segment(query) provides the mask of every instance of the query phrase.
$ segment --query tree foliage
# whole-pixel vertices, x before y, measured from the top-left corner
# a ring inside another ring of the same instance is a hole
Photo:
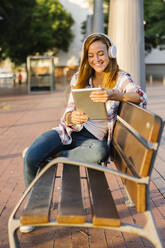
[[[15,64],[20,64],[26,61],[26,57],[37,53],[42,55],[43,54],[50,50],[56,51],[60,49],[67,52],[70,43],[73,37],[71,29],[74,21],[70,13],[67,12],[58,0],[7,0],[1,0],[2,2],[0,9],[0,15],[3,19],[1,17],[0,24],[0,30],[2,35],[0,36],[1,58],[9,57]]]
[[[158,47],[161,49],[165,49],[165,2],[162,0],[144,0],[144,9],[145,37],[145,50],[149,52],[150,52],[152,48],[154,48]]]

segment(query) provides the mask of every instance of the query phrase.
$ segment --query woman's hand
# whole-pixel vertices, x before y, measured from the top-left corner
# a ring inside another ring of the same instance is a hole
[[[92,93],[90,95],[91,100],[95,102],[106,102],[111,99],[111,95],[113,94],[113,91],[111,90],[102,89],[101,91],[92,91]]]
[[[100,90],[102,91],[92,91],[91,95],[90,96],[92,100],[92,101],[97,102],[107,102],[109,100],[116,101],[131,102],[139,104],[141,102],[140,95],[135,91],[134,93],[133,91],[131,92],[123,93],[116,89],[109,90],[105,89]]]
[[[88,119],[87,115],[78,110],[76,110],[67,114],[71,115],[69,117],[70,122],[72,122],[69,124],[81,124],[88,121]]]

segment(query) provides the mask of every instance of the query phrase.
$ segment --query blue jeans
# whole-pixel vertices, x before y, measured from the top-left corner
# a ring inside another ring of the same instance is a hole
[[[67,157],[74,160],[95,163],[99,163],[104,160],[107,154],[107,146],[106,141],[101,141],[99,140],[84,128],[79,132],[72,132],[72,143],[68,145],[64,145],[61,140],[56,130],[50,130],[40,135],[32,144],[28,149],[24,158],[24,177],[25,185],[27,188],[34,178],[42,162],[43,162],[50,157],[60,152],[60,156]]]

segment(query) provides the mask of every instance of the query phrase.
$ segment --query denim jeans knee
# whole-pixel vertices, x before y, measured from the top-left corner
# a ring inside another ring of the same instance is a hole
[[[60,138],[58,134],[55,130],[50,130],[40,135],[32,144],[27,151],[25,156],[24,159],[24,178],[26,187],[31,183],[34,178],[36,174],[38,169],[43,161],[44,161],[53,154],[54,154],[62,150],[64,146],[62,143]]]
[[[73,149],[64,151],[62,155],[76,161],[84,162],[99,163],[104,160],[107,154],[107,146],[105,142],[95,139],[87,139],[79,146]]]

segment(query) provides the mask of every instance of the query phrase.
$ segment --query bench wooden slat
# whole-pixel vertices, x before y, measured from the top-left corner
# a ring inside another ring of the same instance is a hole
[[[94,225],[105,226],[116,226],[114,227],[120,226],[120,219],[112,196],[104,173],[91,169],[87,169],[87,172],[88,186],[91,202],[92,211],[93,219],[93,223]]]
[[[56,167],[52,167],[45,173],[44,173],[34,186],[31,193],[30,197],[26,206],[24,209],[20,220],[22,225],[38,224],[43,223],[48,223],[49,221],[49,210],[51,205],[51,201],[53,192],[53,188],[56,172]]]
[[[141,134],[145,139],[150,141],[153,142],[158,139],[153,140],[151,137],[152,136],[153,128],[155,125],[155,119],[156,115],[145,110],[138,106],[131,103],[125,103],[127,102],[120,104],[120,110],[119,114],[121,118],[122,118]]]
[[[85,222],[85,218],[83,204],[81,191],[80,174],[79,167],[70,165],[64,164],[63,168],[62,177],[61,188],[59,204],[58,210],[57,221],[59,223],[65,223],[69,224],[71,223],[76,224],[80,224]]]

